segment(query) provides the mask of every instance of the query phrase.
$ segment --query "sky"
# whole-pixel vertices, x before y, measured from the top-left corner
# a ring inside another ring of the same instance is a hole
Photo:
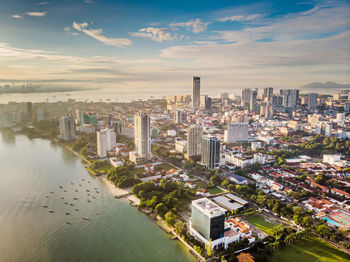
[[[236,88],[262,88],[268,86],[280,88],[297,88],[305,84],[316,81],[320,82],[331,81],[346,84],[350,83],[350,1],[251,1],[229,0],[192,1],[138,0],[20,0],[0,0],[0,84],[11,83],[32,82],[37,85],[82,87],[135,92],[144,91],[166,94],[173,93],[183,93],[192,86],[192,75],[201,76],[201,85],[208,91]]]

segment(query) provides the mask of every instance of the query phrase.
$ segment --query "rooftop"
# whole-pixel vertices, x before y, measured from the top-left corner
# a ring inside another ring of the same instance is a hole
[[[226,210],[207,198],[202,198],[192,201],[192,206],[196,207],[198,209],[209,217],[214,217],[225,214]]]

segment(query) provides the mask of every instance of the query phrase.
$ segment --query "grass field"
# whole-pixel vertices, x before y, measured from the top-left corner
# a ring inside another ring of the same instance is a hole
[[[155,165],[155,170],[167,170],[174,169],[174,166],[171,165],[167,163],[163,163],[165,164],[160,164],[156,166]]]
[[[270,262],[285,262],[289,261],[312,262],[341,262],[350,261],[350,256],[333,247],[327,243],[315,237],[311,237],[306,239],[298,241],[294,244],[283,248],[283,249],[276,251],[269,259]]]
[[[209,187],[208,189],[207,187],[207,191],[211,194],[213,195],[224,192],[220,189],[216,187]]]
[[[146,171],[145,170],[142,166],[141,168],[135,168],[130,170],[129,168],[128,172],[129,174],[134,175],[142,174]]]
[[[201,180],[196,180],[198,181],[194,181],[194,182],[198,188],[207,188],[208,186],[209,185],[205,182]]]
[[[268,234],[269,234],[271,229],[275,227],[276,227],[276,225],[272,223],[265,221],[265,219],[259,215],[254,215],[246,218],[246,219],[249,223],[253,225],[257,228]]]

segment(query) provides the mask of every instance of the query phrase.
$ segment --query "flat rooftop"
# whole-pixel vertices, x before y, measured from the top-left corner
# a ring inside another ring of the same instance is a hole
[[[192,206],[197,208],[198,209],[209,217],[214,217],[225,214],[226,210],[207,198],[202,198],[192,201]]]

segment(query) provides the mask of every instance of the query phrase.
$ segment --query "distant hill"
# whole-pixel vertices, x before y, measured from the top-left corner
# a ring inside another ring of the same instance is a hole
[[[302,88],[309,89],[326,89],[324,88],[331,89],[346,89],[350,88],[350,84],[340,84],[333,82],[329,81],[324,83],[318,82],[313,82],[302,86]]]

